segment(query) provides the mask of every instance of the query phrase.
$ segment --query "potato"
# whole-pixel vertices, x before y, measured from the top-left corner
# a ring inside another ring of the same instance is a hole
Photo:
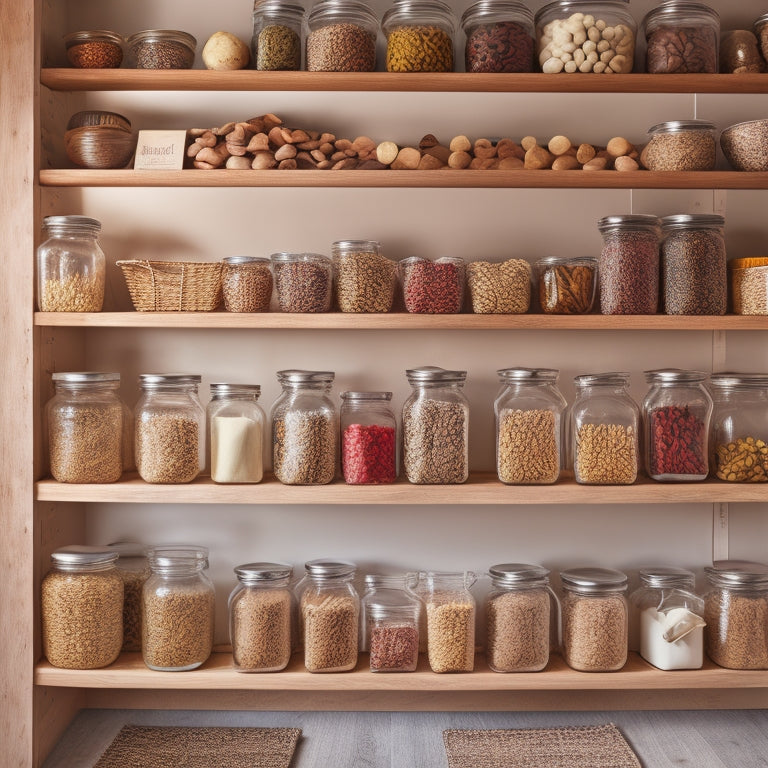
[[[250,53],[249,48],[244,42],[234,35],[225,31],[216,31],[207,41],[202,51],[202,60],[206,68],[212,70],[236,70],[246,68],[250,61]]]

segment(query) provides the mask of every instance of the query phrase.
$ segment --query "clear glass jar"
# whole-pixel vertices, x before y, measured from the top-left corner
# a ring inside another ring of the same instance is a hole
[[[126,541],[112,543],[107,546],[119,554],[116,564],[116,568],[123,581],[124,596],[123,611],[123,651],[137,652],[141,650],[142,632],[141,623],[143,586],[150,574],[149,566],[145,547],[139,543]]]
[[[135,407],[135,458],[137,471],[145,482],[162,484],[173,483],[187,483],[196,478],[205,466],[205,411],[197,394],[201,379],[200,375],[177,374],[140,374],[139,385],[142,393]]]
[[[768,63],[768,12],[758,17],[754,22],[753,29],[758,41],[763,59]]]
[[[623,0],[557,0],[542,7],[535,15],[538,61],[543,73],[615,73],[624,74],[632,72],[633,67],[637,25],[629,9],[629,4]]]
[[[289,584],[293,571],[292,566],[280,563],[258,562],[239,566],[234,569],[238,582],[230,595],[228,603],[230,634],[235,669],[240,672],[272,672],[284,669],[290,660],[292,648],[292,623],[293,599]]]
[[[280,311],[294,313],[311,313],[326,312],[330,310],[333,296],[332,287],[332,260],[322,254],[308,253],[292,253],[283,252],[271,254],[274,276],[274,284]]]
[[[374,241],[348,240],[334,242],[332,246],[332,254],[335,276],[335,289],[336,301],[341,312],[350,313],[375,313],[388,312],[392,307],[397,276],[397,264],[381,255],[379,242]]]
[[[258,401],[261,391],[260,385],[215,383],[210,385],[211,398],[206,409],[210,449],[210,463],[211,479],[218,483],[259,483],[263,477],[263,455],[265,415]]]
[[[460,257],[441,257],[433,261],[419,256],[412,256],[398,262],[398,273],[402,288],[406,312],[412,313],[441,314],[461,313],[464,295],[465,273],[466,269],[464,260]]]
[[[194,36],[183,31],[175,30],[152,29],[135,33],[127,39],[129,66],[141,69],[191,69],[194,63],[197,42]]]
[[[341,440],[341,466],[344,479],[347,484],[378,484],[393,483],[397,478],[396,457],[396,420],[390,405],[392,393],[375,391],[367,392],[348,391],[341,394],[340,424]]]
[[[477,0],[462,14],[461,25],[466,38],[464,59],[466,72],[491,73],[523,73],[534,72],[534,58],[535,50],[533,13],[523,4],[514,0]]]
[[[713,406],[712,399],[704,384],[709,376],[706,372],[674,369],[644,371],[646,380],[650,387],[642,403],[644,430],[645,469],[651,478],[658,481],[697,481],[706,479],[709,473],[709,429]]]
[[[416,484],[459,484],[467,481],[469,474],[468,437],[469,433],[469,403],[462,389],[466,378],[466,371],[453,371],[431,366],[406,370],[407,379],[413,391],[404,404],[402,416],[403,446],[403,462],[405,474],[409,482]]]
[[[118,658],[123,642],[123,582],[114,565],[119,555],[112,549],[100,547],[73,545],[57,549],[51,555],[51,569],[41,582],[41,599],[42,649],[47,660],[52,666],[68,669],[92,669],[106,667]]]
[[[308,16],[308,32],[305,45],[307,71],[354,72],[371,72],[376,70],[376,42],[379,26],[379,19],[368,4],[359,0],[317,0]]]
[[[499,262],[476,261],[466,264],[466,276],[472,311],[477,314],[523,314],[529,310],[531,295],[531,267],[529,262],[523,259],[509,259]]]
[[[300,370],[284,370],[276,373],[283,391],[271,408],[272,432],[272,460],[274,476],[282,483],[289,485],[317,485],[331,483],[335,477],[338,446],[339,417],[337,409],[330,396],[331,387],[335,376],[333,372],[320,372]]]
[[[494,402],[496,433],[496,455],[497,473],[500,481],[507,484],[551,484],[558,480],[562,466],[563,446],[563,416],[567,403],[557,387],[559,371],[550,369],[510,368],[496,371],[503,388]]]
[[[567,664],[574,669],[586,672],[607,672],[620,670],[626,663],[628,655],[628,606],[626,595],[628,580],[624,573],[614,569],[585,567],[569,569],[560,573],[563,588],[562,609],[562,645],[563,657]]]
[[[37,301],[39,310],[43,312],[98,312],[102,310],[105,287],[105,257],[97,239],[102,225],[98,220],[86,216],[72,215],[68,216],[48,216],[44,218],[42,228],[45,239],[37,248]]]
[[[534,266],[535,277],[538,289],[539,309],[546,314],[589,314],[593,309],[598,283],[597,277],[598,265],[597,259],[589,257],[547,257],[536,262]]]
[[[603,238],[603,246],[600,258],[600,308],[603,315],[644,314],[657,314],[659,302],[659,269],[660,235],[659,218],[650,215],[632,214],[607,216],[599,220],[598,228]]]
[[[732,669],[768,669],[768,565],[751,562],[725,560],[714,562],[712,567],[705,567],[705,574],[711,587],[705,596],[705,650],[710,659],[721,667]]]
[[[727,264],[724,237],[724,217],[713,214],[682,214],[662,218],[661,268],[664,312],[670,315],[725,315],[727,308]]]
[[[765,63],[761,57],[757,36],[752,31],[744,29],[737,29],[722,32],[719,53],[719,72],[727,74],[758,73],[765,71]]]
[[[255,69],[261,71],[295,71],[301,69],[302,57],[302,38],[304,30],[305,10],[301,4],[279,0],[255,0],[253,10],[253,30],[251,44],[251,60]]]
[[[706,171],[715,169],[716,159],[716,128],[714,123],[702,119],[669,121],[652,126],[648,131],[649,140],[641,154],[641,162],[649,171]]]
[[[570,416],[574,476],[577,483],[588,484],[629,485],[636,481],[639,470],[639,445],[640,409],[628,393],[629,374],[621,372],[582,375],[575,377],[576,393]]]
[[[151,669],[159,671],[187,671],[197,668],[207,660],[212,652],[214,633],[215,593],[213,584],[204,572],[208,567],[208,548],[196,545],[151,546],[147,551],[151,574],[144,585],[142,603],[142,653],[145,664]]]
[[[64,42],[68,61],[71,66],[77,68],[103,69],[120,67],[123,60],[123,37],[115,32],[103,30],[73,32],[64,36]]]
[[[387,41],[386,50],[386,72],[452,72],[454,68],[454,36],[456,29],[456,20],[451,6],[441,0],[394,0],[393,4],[383,15],[381,27]]]
[[[222,282],[222,291],[225,309],[231,312],[265,312],[269,310],[272,293],[273,281],[269,258],[246,256],[228,256],[223,259]]]

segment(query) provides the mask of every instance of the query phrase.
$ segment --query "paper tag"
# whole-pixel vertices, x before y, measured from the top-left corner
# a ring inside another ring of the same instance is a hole
[[[179,170],[183,168],[185,152],[186,136],[186,130],[141,130],[138,134],[138,138],[134,164],[134,170]]]

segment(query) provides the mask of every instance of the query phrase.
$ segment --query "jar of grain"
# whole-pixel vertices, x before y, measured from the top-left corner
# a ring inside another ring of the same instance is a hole
[[[386,50],[386,72],[452,72],[454,68],[454,36],[456,29],[456,20],[451,6],[441,0],[394,0],[393,4],[383,15],[381,27],[387,41]]]
[[[344,479],[347,484],[376,484],[393,483],[397,477],[396,460],[396,420],[390,404],[393,393],[376,391],[366,392],[347,391],[341,394],[340,424],[341,438],[341,466]]]
[[[64,36],[64,41],[68,62],[72,67],[98,69],[120,67],[123,59],[123,46],[124,40],[122,36],[114,32],[106,30],[93,30],[73,32]]]
[[[523,73],[534,72],[534,54],[535,50],[533,13],[523,4],[514,0],[477,0],[462,14],[461,25],[466,38],[464,59],[466,72],[493,73]]]
[[[204,571],[208,568],[208,548],[195,545],[169,545],[148,548],[148,557],[151,573],[143,588],[142,607],[142,651],[145,664],[151,669],[159,671],[185,671],[197,668],[209,658],[213,647],[215,604],[214,586]]]
[[[218,483],[259,483],[263,477],[263,454],[265,415],[258,402],[261,391],[261,385],[215,383],[210,385],[211,398],[206,409],[208,431],[210,442],[210,463],[211,479]]]
[[[576,482],[584,484],[611,485],[627,485],[635,482],[639,471],[639,443],[640,409],[628,393],[629,374],[621,372],[582,375],[575,377],[576,393],[570,414],[573,466]]]
[[[716,152],[715,123],[698,119],[669,121],[652,126],[648,131],[649,140],[641,154],[641,162],[649,171],[706,171],[715,169]]]
[[[293,71],[301,69],[302,47],[302,39],[304,31],[305,9],[300,3],[288,2],[284,0],[255,0],[253,10],[253,31],[251,43],[251,59],[256,70],[265,71]]]
[[[187,483],[196,478],[205,465],[205,412],[197,394],[201,379],[200,375],[177,374],[140,374],[139,381],[141,396],[135,408],[135,459],[138,472],[142,479],[149,483]]]
[[[333,297],[332,286],[332,260],[322,254],[310,253],[292,253],[282,252],[273,254],[270,257],[273,267],[275,290],[280,311],[294,313],[310,313],[325,312],[330,311]]]
[[[271,408],[272,434],[272,462],[274,475],[281,483],[292,485],[320,485],[332,482],[335,476],[338,450],[339,417],[337,409],[330,396],[331,387],[335,376],[333,372],[298,370],[292,369],[277,372],[278,381],[282,388],[282,392]]]
[[[620,571],[611,569],[586,567],[569,569],[560,573],[563,588],[562,609],[562,648],[564,660],[573,669],[586,672],[607,672],[620,670],[626,663],[628,654],[628,603],[625,595],[628,581],[627,576]]]
[[[194,36],[186,32],[177,30],[153,29],[138,32],[130,36],[127,40],[129,66],[141,69],[191,69],[194,62],[197,42]]]
[[[465,273],[466,269],[464,260],[460,257],[442,257],[432,260],[417,256],[402,259],[398,264],[398,273],[402,288],[406,312],[412,313],[437,314],[460,313],[462,308],[464,295]]]
[[[768,565],[751,562],[725,560],[714,562],[712,567],[705,567],[705,574],[711,588],[705,596],[705,649],[710,659],[721,667],[732,669],[768,669]]]
[[[92,669],[106,667],[118,658],[123,642],[123,582],[114,565],[119,555],[114,550],[102,547],[72,545],[57,549],[51,555],[51,569],[41,582],[41,598],[42,649],[45,656],[52,666],[69,669]]]
[[[98,312],[102,309],[105,286],[105,257],[97,239],[102,225],[98,220],[86,216],[71,215],[67,216],[48,216],[44,218],[42,228],[45,239],[37,249],[37,301],[39,310],[43,312]]]
[[[719,68],[721,73],[734,74],[763,72],[765,68],[764,62],[761,56],[757,37],[751,30],[738,29],[722,32],[719,55]]]
[[[141,624],[143,586],[150,574],[149,566],[145,547],[139,543],[126,541],[112,543],[107,546],[118,553],[119,557],[116,563],[116,568],[123,581],[124,593],[123,618],[123,651],[137,652],[141,650],[142,631]]]
[[[223,258],[222,283],[222,292],[226,310],[232,312],[265,312],[269,310],[273,285],[273,280],[269,258],[238,255]]]
[[[311,71],[354,72],[371,72],[376,70],[376,42],[380,20],[368,4],[359,0],[318,0],[311,9],[307,21],[309,29],[306,40],[306,70]]]
[[[589,257],[547,257],[536,262],[534,266],[535,277],[538,289],[538,298],[540,310],[546,314],[589,314],[592,310],[597,289],[597,259]]]
[[[754,32],[758,40],[763,60],[768,64],[768,12],[758,17],[755,21],[753,26]]]
[[[557,633],[558,609],[557,599],[549,584],[549,571],[541,566],[515,563],[493,565],[488,571],[492,585],[485,602],[487,629],[487,662],[492,671],[501,673],[518,672],[535,672],[543,670],[548,663],[551,645]]]
[[[234,668],[240,672],[272,672],[284,669],[290,660],[292,644],[292,612],[293,600],[289,585],[293,570],[292,566],[280,563],[257,562],[239,566],[234,569],[238,582],[229,597],[230,640],[232,645]]]
[[[452,371],[430,366],[405,371],[413,391],[404,404],[402,415],[403,445],[403,464],[407,479],[413,484],[459,484],[467,481],[469,474],[468,436],[469,432],[469,404],[463,389],[467,371]]]
[[[332,255],[334,267],[336,301],[341,312],[352,313],[375,313],[388,312],[392,307],[397,276],[397,264],[380,253],[380,243],[373,241],[347,240],[334,242],[332,246]]]
[[[768,257],[749,257],[738,259],[730,259],[727,263],[729,273],[734,314],[741,315],[768,315]]]
[[[531,266],[525,259],[509,259],[501,262],[475,261],[468,264],[466,268],[468,288],[473,312],[480,314],[521,314],[527,312],[530,306],[531,288]]]

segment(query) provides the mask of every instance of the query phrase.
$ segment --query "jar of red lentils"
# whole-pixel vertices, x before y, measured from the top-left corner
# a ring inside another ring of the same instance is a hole
[[[396,477],[396,420],[390,404],[392,392],[372,391],[368,392],[348,391],[341,394],[340,424],[341,434],[341,463],[344,479],[347,484],[382,484],[395,482]]]
[[[443,257],[433,260],[418,256],[412,256],[398,262],[398,271],[403,293],[406,312],[412,313],[433,314],[449,314],[461,312],[464,296],[466,265],[461,257]]]

